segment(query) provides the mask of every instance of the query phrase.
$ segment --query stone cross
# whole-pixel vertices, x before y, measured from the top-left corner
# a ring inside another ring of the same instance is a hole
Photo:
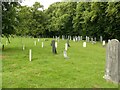
[[[106,52],[106,63],[105,74],[103,78],[109,81],[111,81],[115,83],[120,83],[120,42],[116,39],[112,39],[112,40],[108,42]]]

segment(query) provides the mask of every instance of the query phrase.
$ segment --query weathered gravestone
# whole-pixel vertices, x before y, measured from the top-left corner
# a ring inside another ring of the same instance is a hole
[[[70,47],[69,40],[68,38],[67,43],[68,47]]]
[[[55,40],[52,40],[51,44],[52,48],[52,52],[55,54],[57,54],[56,48],[55,45]]]
[[[86,42],[83,42],[83,47],[86,47]]]
[[[111,81],[115,83],[120,83],[120,42],[118,40],[115,39],[111,40],[109,43],[108,41],[106,56],[106,66],[104,78],[109,81]]]
[[[104,41],[103,40],[102,36],[100,36],[100,42]]]
[[[67,52],[65,49],[63,53],[65,59],[68,59]]]

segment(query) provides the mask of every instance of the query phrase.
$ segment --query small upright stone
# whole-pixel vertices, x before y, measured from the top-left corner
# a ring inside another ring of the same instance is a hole
[[[83,42],[83,47],[86,47],[86,42]]]

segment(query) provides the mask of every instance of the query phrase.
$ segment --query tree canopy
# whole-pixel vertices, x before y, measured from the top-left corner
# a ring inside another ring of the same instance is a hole
[[[103,36],[103,37],[105,40],[115,38],[119,40],[120,40],[120,2],[57,2],[52,4],[48,7],[49,8],[44,10],[44,6],[39,3],[40,2],[35,2],[33,6],[30,7],[26,6],[21,6],[19,3],[13,2],[12,3],[2,2],[2,33],[6,36],[8,37],[10,34],[14,34],[22,36],[27,35],[31,36],[38,37],[42,35],[44,36],[51,37],[56,35],[58,36],[65,35],[69,35],[73,36],[78,35],[93,37],[99,38],[99,36]]]

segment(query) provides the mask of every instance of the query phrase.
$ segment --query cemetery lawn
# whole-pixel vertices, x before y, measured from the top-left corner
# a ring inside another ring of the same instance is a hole
[[[66,40],[60,40],[60,42],[58,42],[58,46],[57,50],[58,54],[54,55],[51,51],[51,47],[50,44],[52,39],[46,39],[49,41],[44,41],[44,39],[40,39],[40,42],[37,41],[39,39],[27,38],[16,37],[14,38],[9,38],[11,39],[11,43],[7,45],[5,45],[5,49],[2,53],[2,87],[5,88],[116,88],[119,86],[116,84],[111,83],[113,82],[108,82],[103,78],[105,69],[106,55],[106,51],[105,47],[102,47],[102,45],[99,41],[95,44],[87,43],[87,47],[83,49],[82,45],[83,41],[77,42],[70,41],[71,48],[70,46],[67,51],[69,59],[64,59],[63,54],[63,52]],[[29,49],[32,49],[32,61],[30,62],[28,57],[29,51]],[[25,49],[23,52],[22,47],[22,41],[25,45]],[[6,39],[4,38],[3,37],[2,42],[4,44],[6,43]],[[41,44],[43,40],[44,42],[44,48],[41,47]],[[34,46],[34,40],[36,40],[38,45]]]

